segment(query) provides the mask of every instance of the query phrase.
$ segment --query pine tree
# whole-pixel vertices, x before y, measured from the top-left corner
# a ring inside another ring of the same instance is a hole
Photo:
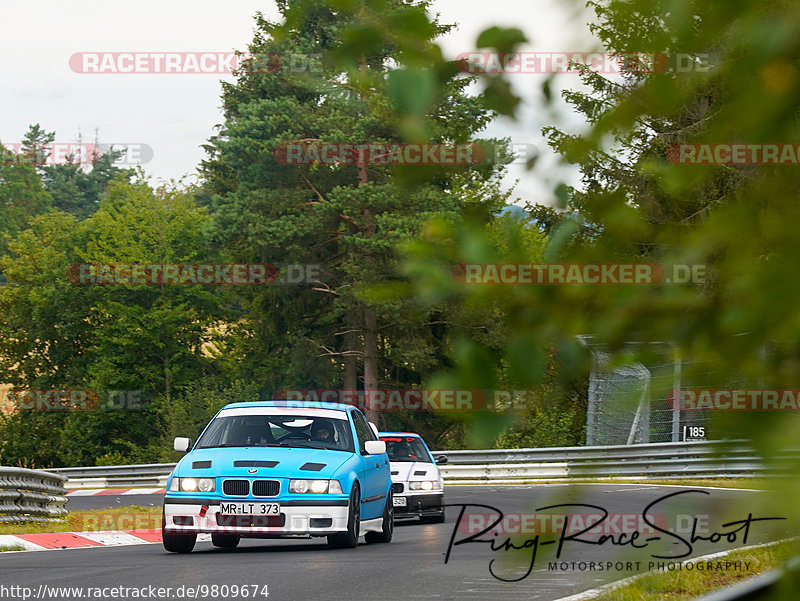
[[[315,290],[288,287],[250,296],[251,305],[264,313],[252,317],[281,342],[262,349],[268,352],[301,348],[334,360],[326,369],[292,374],[296,384],[306,382],[318,388],[321,378],[336,386],[356,387],[358,359],[363,366],[363,389],[372,391],[411,359],[410,383],[419,383],[420,374],[431,366],[436,343],[428,328],[402,314],[402,300],[383,304],[374,293],[378,286],[402,280],[395,251],[397,245],[417,237],[426,220],[436,215],[458,220],[471,202],[489,215],[505,201],[486,185],[501,172],[502,165],[488,163],[465,168],[433,166],[388,167],[369,162],[361,155],[351,164],[285,165],[276,160],[276,150],[286,143],[387,144],[431,141],[450,145],[468,143],[494,116],[482,99],[470,97],[464,92],[471,79],[458,77],[454,66],[441,61],[432,67],[424,67],[423,52],[433,52],[432,41],[451,27],[428,21],[425,11],[429,4],[394,1],[382,5],[385,30],[370,23],[366,3],[356,2],[346,9],[278,3],[285,23],[272,23],[258,16],[256,37],[248,50],[254,58],[244,63],[234,84],[223,84],[225,122],[206,148],[209,154],[202,171],[213,198],[217,240],[239,260],[324,264],[330,279]],[[398,67],[398,49],[409,46],[403,35],[412,37],[418,48],[416,59],[407,49],[403,57],[411,66]],[[419,345],[414,349],[396,339],[411,339]]]

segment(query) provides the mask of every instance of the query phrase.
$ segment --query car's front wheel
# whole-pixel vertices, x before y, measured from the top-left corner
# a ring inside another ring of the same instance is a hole
[[[232,549],[237,547],[240,541],[240,536],[236,535],[212,534],[211,539],[212,543],[215,547],[222,548]]]
[[[329,547],[334,548],[353,548],[357,546],[360,532],[360,508],[361,504],[360,489],[356,482],[352,488],[350,496],[347,528],[346,532],[328,535],[327,539]]]
[[[162,531],[162,542],[165,550],[169,552],[182,553],[190,553],[194,548],[196,541],[196,534],[167,534]]]
[[[196,542],[196,534],[169,534],[165,532],[166,519],[164,507],[162,505],[162,543],[166,551],[178,553],[188,553],[192,551]]]
[[[367,532],[365,535],[365,541],[368,543],[387,543],[391,542],[393,534],[394,513],[393,510],[393,496],[390,488],[387,497],[383,515],[381,532]]]

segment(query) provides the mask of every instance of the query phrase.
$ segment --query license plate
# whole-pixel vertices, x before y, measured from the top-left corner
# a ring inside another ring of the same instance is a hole
[[[407,506],[407,499],[404,497],[393,497],[393,506],[403,506],[403,507]]]
[[[280,503],[260,503],[238,502],[236,503],[220,503],[220,509],[218,513],[228,515],[280,515]]]

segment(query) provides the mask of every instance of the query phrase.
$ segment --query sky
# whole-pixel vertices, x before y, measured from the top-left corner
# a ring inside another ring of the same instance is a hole
[[[132,73],[101,74],[80,72],[79,53],[118,52],[156,53],[163,52],[228,52],[245,49],[253,34],[253,17],[258,10],[277,21],[279,15],[272,0],[238,0],[235,4],[214,0],[139,0],[135,3],[88,0],[66,3],[61,0],[29,0],[0,6],[0,75],[3,84],[0,99],[0,140],[5,145],[18,144],[31,123],[56,132],[56,142],[62,149],[78,141],[129,146],[129,159],[141,164],[154,181],[192,177],[200,160],[205,156],[201,146],[215,132],[214,126],[222,122],[220,80],[234,81],[230,76],[216,74]],[[473,50],[479,32],[492,25],[520,28],[531,42],[520,50],[544,52],[596,51],[600,46],[589,36],[585,23],[592,17],[582,9],[583,2],[559,0],[434,0],[433,8],[444,23],[457,23],[459,27],[439,40],[448,58]],[[552,205],[555,186],[562,181],[575,184],[578,176],[573,168],[563,166],[545,144],[540,132],[543,126],[555,124],[570,131],[578,131],[583,123],[562,101],[549,108],[542,103],[541,86],[546,76],[535,74],[515,74],[509,78],[523,102],[517,121],[502,117],[490,125],[482,136],[511,138],[511,143],[536,148],[541,157],[531,172],[521,164],[513,164],[505,183],[510,187],[519,178],[515,195],[526,201]],[[576,74],[558,74],[555,89],[581,87]]]

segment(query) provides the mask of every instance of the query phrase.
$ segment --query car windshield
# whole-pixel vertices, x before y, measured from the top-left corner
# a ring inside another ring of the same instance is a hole
[[[213,420],[199,440],[195,448],[258,447],[284,447],[325,449],[354,452],[349,421],[345,419],[334,419],[315,417],[300,414],[294,415],[281,414],[275,415],[235,415],[218,417]]]
[[[386,441],[387,451],[390,461],[395,462],[418,462],[433,463],[433,460],[421,439],[417,437],[409,436],[382,436],[380,440]]]

